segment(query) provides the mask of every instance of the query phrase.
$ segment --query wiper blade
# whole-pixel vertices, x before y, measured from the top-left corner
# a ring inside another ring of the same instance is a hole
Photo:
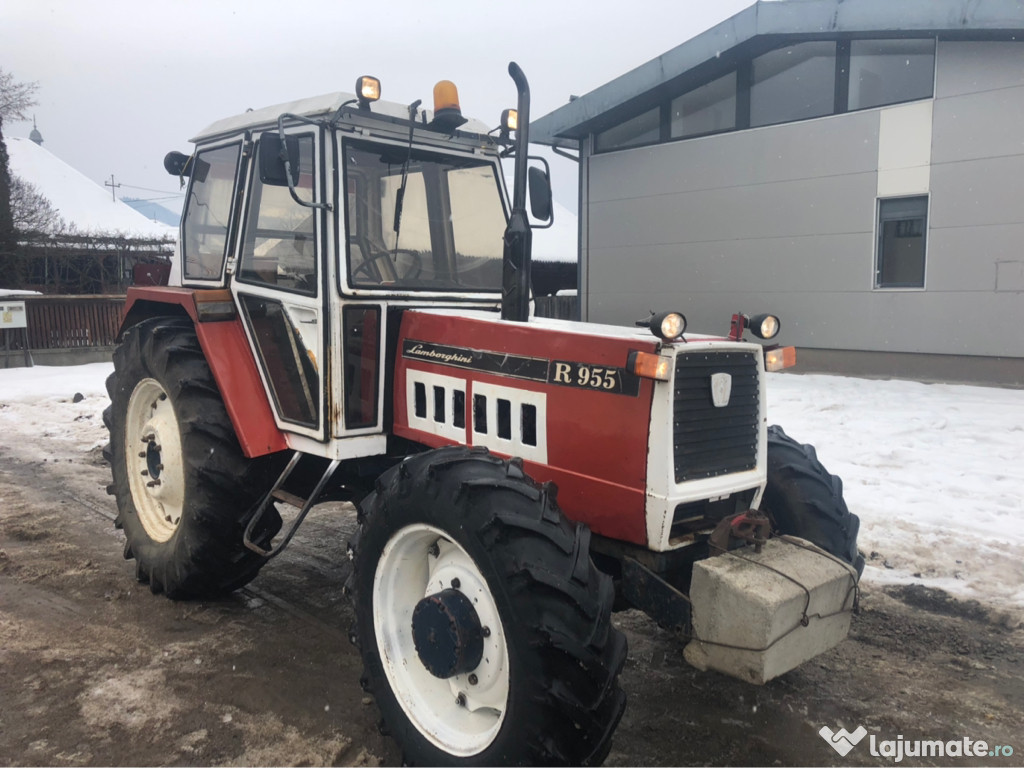
[[[416,112],[422,101],[418,99],[409,105],[409,131],[406,158],[403,163],[400,187],[396,195],[395,212],[393,224],[393,230],[395,234],[395,244],[392,258],[396,260],[399,248],[400,229],[404,198],[407,182],[409,165],[410,165],[413,146],[413,138]]]

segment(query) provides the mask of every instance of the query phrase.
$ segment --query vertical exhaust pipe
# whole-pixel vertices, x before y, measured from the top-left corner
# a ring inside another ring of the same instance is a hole
[[[528,321],[531,274],[532,233],[526,210],[527,186],[527,159],[529,139],[529,114],[530,96],[528,82],[521,68],[514,62],[509,62],[508,72],[516,84],[518,95],[518,118],[514,164],[513,205],[509,223],[504,234],[502,295],[501,319],[522,322]]]

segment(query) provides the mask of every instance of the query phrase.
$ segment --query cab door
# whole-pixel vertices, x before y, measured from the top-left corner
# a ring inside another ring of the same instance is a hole
[[[327,230],[327,209],[297,203],[287,185],[277,179],[263,178],[259,162],[253,162],[250,170],[232,288],[279,425],[283,430],[321,440],[326,440],[327,387],[327,324],[325,318],[324,234]],[[316,129],[301,125],[288,131],[289,145],[297,146],[297,179],[294,183],[297,198],[306,203],[318,204],[325,198],[321,135]],[[259,159],[259,143],[275,131],[256,136],[253,157]]]

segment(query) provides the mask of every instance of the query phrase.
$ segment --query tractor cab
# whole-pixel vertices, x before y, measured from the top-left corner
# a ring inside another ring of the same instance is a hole
[[[511,213],[498,158],[512,149],[508,124],[492,131],[483,123],[462,117],[454,84],[443,80],[435,89],[435,110],[380,101],[380,81],[363,76],[356,82],[357,94],[333,94],[249,112],[214,123],[193,139],[197,147],[191,157],[171,152],[164,165],[188,184],[180,251],[182,287],[230,290],[273,412],[273,420],[293,449],[330,458],[379,454],[384,450],[385,378],[382,372],[386,341],[401,308],[430,305],[497,309],[502,295],[504,237]]]

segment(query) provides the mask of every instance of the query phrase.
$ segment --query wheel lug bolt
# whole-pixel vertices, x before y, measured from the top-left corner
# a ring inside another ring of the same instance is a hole
[[[476,674],[471,673],[468,677],[468,681],[470,685],[477,685],[478,681],[478,678]]]
[[[143,451],[138,453],[139,458],[145,458],[147,455],[147,453]]]
[[[491,631],[489,627],[485,626],[484,625],[481,629],[481,633],[483,637],[488,637],[491,635]]]
[[[460,579],[456,578],[452,578],[452,588],[456,589],[460,589],[461,585]]]
[[[164,465],[163,464],[159,464],[155,467],[158,471],[162,471],[164,469]]]
[[[163,401],[167,399],[167,397],[166,393],[161,393],[159,396],[159,400]]]
[[[465,694],[460,692],[457,697],[456,700],[457,705],[461,707],[466,707],[466,698]]]
[[[154,487],[160,485],[160,480],[152,480],[146,483],[147,487]]]
[[[172,523],[172,519],[170,515],[166,515],[165,518],[166,521],[170,523],[171,521]]]
[[[148,476],[148,470],[142,470],[141,473],[142,476]]]

